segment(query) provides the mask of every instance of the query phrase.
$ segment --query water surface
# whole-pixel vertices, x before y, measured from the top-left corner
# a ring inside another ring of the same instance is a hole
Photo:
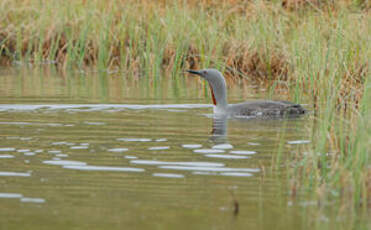
[[[289,179],[286,175],[286,164],[282,163],[277,170],[271,170],[280,148],[281,159],[287,159],[303,150],[309,144],[308,117],[288,120],[226,120],[210,117],[212,111],[204,86],[197,80],[183,77],[156,79],[127,79],[121,74],[114,75],[73,73],[62,75],[49,70],[2,68],[0,75],[0,229],[244,229],[309,229],[310,221],[338,227],[348,221],[337,221],[331,213],[307,221],[301,201],[316,210],[316,204],[299,194],[293,199],[288,188]],[[237,101],[262,96],[251,93],[247,87],[236,85],[230,89],[230,101]]]

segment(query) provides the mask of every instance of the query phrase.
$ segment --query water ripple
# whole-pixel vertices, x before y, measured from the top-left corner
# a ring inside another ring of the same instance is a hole
[[[14,156],[13,155],[5,154],[1,154],[0,157],[0,159],[5,159],[14,158]]]
[[[249,177],[254,175],[250,173],[233,172],[226,172],[224,173],[220,173],[219,175],[227,176],[231,176],[244,177]]]
[[[164,173],[154,173],[151,175],[158,177],[174,178],[184,178],[184,175],[180,174]]]
[[[0,176],[16,176],[23,177],[27,177],[31,176],[31,173],[26,173],[14,172],[10,172],[0,171]]]
[[[182,147],[184,148],[193,149],[200,148],[203,146],[200,144],[183,144]]]
[[[118,138],[115,140],[119,141],[132,142],[148,142],[152,141],[152,139],[146,138]]]
[[[109,152],[123,152],[128,151],[128,148],[111,148],[113,149],[108,149]]]
[[[62,152],[59,150],[49,150],[48,153],[54,154],[58,154]]]
[[[19,200],[22,202],[38,203],[44,203],[45,201],[45,199],[39,198],[38,198],[23,197]]]
[[[78,145],[80,146],[71,146],[70,149],[79,150],[84,149],[88,149],[88,146],[84,146]]]
[[[40,198],[36,198],[24,197],[22,194],[18,193],[0,193],[0,198],[17,199],[18,199],[22,202],[40,203],[44,203],[45,201],[45,199]]]
[[[198,153],[212,153],[210,154],[215,153],[222,153],[226,151],[219,149],[195,149],[197,150],[193,150],[193,152]]]
[[[230,144],[226,143],[225,144],[221,144],[215,145],[211,148],[213,149],[231,149],[234,147]]]
[[[159,166],[159,168],[166,169],[180,170],[195,171],[200,171],[219,172],[258,172],[261,170],[257,168],[235,168],[217,167],[201,167],[183,166]]]
[[[121,167],[102,166],[81,165],[64,165],[63,168],[70,169],[80,170],[87,171],[114,171],[133,172],[142,172],[146,170],[139,168]]]
[[[307,144],[311,142],[310,140],[295,140],[293,141],[289,141],[286,143],[291,144]]]
[[[161,150],[166,150],[171,148],[168,146],[155,146],[153,147],[149,147],[148,150],[154,150],[152,151]]]
[[[136,158],[138,157],[134,156],[127,155],[123,157],[127,158],[125,159],[138,159]]]
[[[23,196],[22,194],[16,193],[0,193],[0,198],[22,198]]]
[[[167,138],[160,138],[158,139],[154,140],[157,142],[166,142],[167,140]]]
[[[14,151],[17,149],[10,147],[2,147],[1,149],[0,147],[0,152]]]
[[[232,154],[245,155],[252,155],[257,153],[254,151],[240,150],[235,150],[228,152]]]
[[[168,162],[164,161],[146,160],[133,160],[129,162],[133,164],[152,165],[176,165],[185,166],[204,167],[223,167],[224,165],[223,163],[205,162]]]
[[[207,154],[204,156],[209,157],[215,158],[230,159],[246,159],[250,157],[246,156],[233,155],[223,154]]]
[[[18,149],[17,152],[23,153],[28,152],[30,152],[30,149]]]
[[[106,110],[113,111],[119,111],[127,109],[135,110],[152,109],[185,109],[204,108],[208,108],[213,106],[209,104],[166,104],[168,105],[162,104],[145,105],[123,104],[43,104],[39,105],[17,104],[0,104],[0,111],[33,111],[42,109],[43,110],[61,110],[84,111],[102,111]]]
[[[84,162],[76,161],[60,160],[46,160],[42,162],[45,164],[56,165],[64,165],[62,166],[66,165],[83,166],[87,164]]]

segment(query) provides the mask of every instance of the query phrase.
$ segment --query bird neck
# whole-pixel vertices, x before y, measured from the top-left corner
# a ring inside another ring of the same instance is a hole
[[[227,92],[226,85],[224,79],[222,80],[224,81],[213,82],[209,82],[210,89],[213,102],[214,106],[215,106],[214,110],[218,112],[222,112],[225,111],[228,106],[227,99]]]

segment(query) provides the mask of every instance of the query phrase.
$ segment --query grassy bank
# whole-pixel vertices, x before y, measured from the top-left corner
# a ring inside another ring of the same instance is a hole
[[[334,194],[342,198],[346,206],[354,209],[370,207],[371,185],[371,173],[369,164],[370,114],[370,84],[368,69],[368,61],[370,56],[369,37],[370,18],[368,14],[370,6],[368,1],[357,0],[323,1],[306,0],[246,1],[163,1],[155,3],[151,1],[107,1],[89,0],[73,1],[3,0],[0,4],[0,63],[5,64],[54,64],[62,69],[91,67],[106,71],[119,70],[132,77],[158,78],[164,76],[179,77],[185,68],[215,67],[223,70],[230,79],[237,82],[243,79],[248,83],[285,91],[288,99],[313,105],[315,124],[313,130],[312,147],[298,152],[290,164],[291,190],[310,189],[318,200],[330,198]]]

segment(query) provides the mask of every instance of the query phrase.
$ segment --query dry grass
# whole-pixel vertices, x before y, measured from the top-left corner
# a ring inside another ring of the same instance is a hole
[[[189,67],[196,68],[204,65],[205,59],[210,59],[215,65],[215,59],[227,67],[230,76],[240,75],[246,76],[255,81],[259,81],[281,79],[286,80],[290,67],[289,58],[284,43],[277,48],[271,49],[274,42],[270,41],[266,44],[257,44],[261,47],[255,47],[254,41],[235,39],[235,35],[239,27],[232,24],[244,20],[251,21],[250,23],[242,22],[242,26],[258,21],[282,19],[289,20],[309,14],[304,10],[325,13],[322,8],[330,6],[334,8],[355,6],[357,1],[286,0],[269,2],[263,1],[256,2],[236,0],[212,1],[189,1],[185,4],[162,1],[155,3],[151,1],[109,1],[102,3],[98,1],[68,1],[64,4],[60,4],[60,14],[53,14],[53,1],[45,6],[30,0],[17,1],[17,3],[8,0],[3,2],[1,10],[3,15],[0,27],[1,63],[8,64],[18,60],[36,63],[50,61],[63,68],[77,62],[80,67],[98,65],[100,53],[103,45],[107,55],[104,68],[119,66],[129,69],[140,69],[142,53],[137,52],[140,45],[146,48],[149,36],[149,27],[148,23],[152,20],[157,23],[161,33],[172,33],[168,27],[166,19],[166,14],[184,13],[186,17],[193,17],[203,11],[210,15],[211,19],[201,17],[200,20],[205,19],[214,26],[222,30],[217,32],[230,33],[230,36],[224,34],[220,40],[221,52],[217,53],[216,47],[207,47],[190,39],[180,54],[177,49],[179,44],[171,39],[163,41],[162,68],[168,69]],[[296,18],[293,23],[285,22],[288,30],[297,30],[302,21]],[[123,13],[133,24],[123,25]],[[98,35],[104,32],[108,39],[100,42]],[[214,56],[206,58],[199,58],[205,55],[205,49]],[[190,23],[197,23],[197,18],[185,18]],[[368,63],[356,63],[358,69],[363,68]],[[173,62],[181,55],[182,63]],[[133,31],[128,31],[124,27],[134,26]],[[263,17],[260,13],[269,14],[272,18]],[[369,5],[364,1],[359,1],[358,5]],[[69,48],[74,50],[73,56],[68,52]],[[81,29],[87,29],[86,34],[81,33]],[[334,14],[340,11],[333,9]],[[71,15],[65,15],[69,10]],[[208,31],[201,27],[197,29]],[[181,17],[173,19],[181,20]],[[152,55],[158,55],[152,51]],[[321,15],[324,19],[328,17]],[[270,33],[275,31],[266,31]]]

